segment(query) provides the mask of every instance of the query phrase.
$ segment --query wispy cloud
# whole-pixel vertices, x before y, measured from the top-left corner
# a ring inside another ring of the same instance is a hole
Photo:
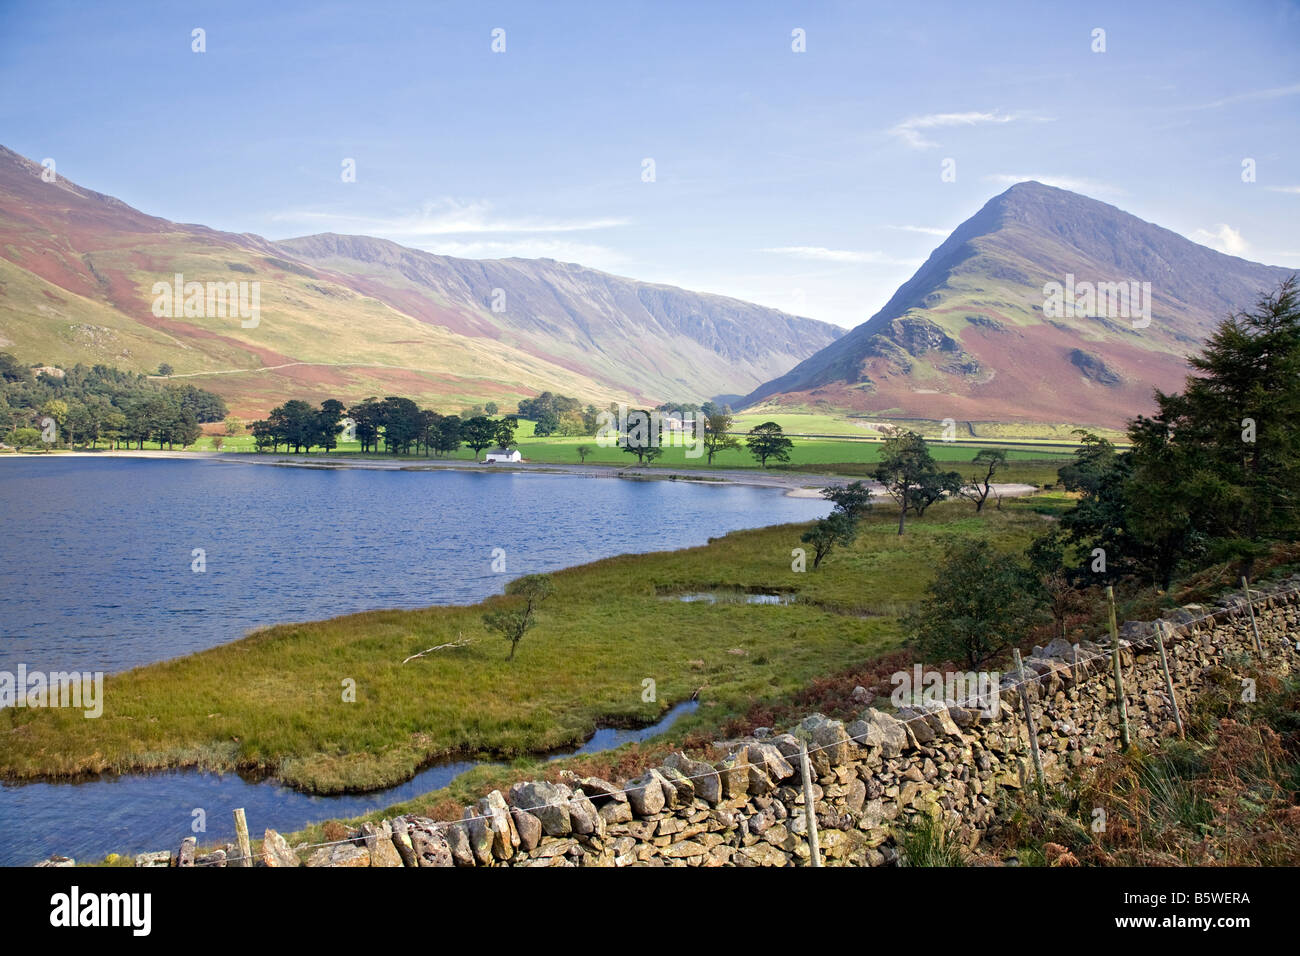
[[[565,233],[606,229],[628,224],[629,220],[618,218],[597,218],[583,219],[497,216],[490,202],[441,199],[424,203],[419,212],[387,217],[359,216],[346,213],[317,210],[292,210],[279,213],[272,217],[275,221],[286,222],[327,224],[332,231],[357,231],[389,237],[423,237],[448,235]]]
[[[1197,228],[1187,236],[1193,241],[1230,255],[1289,268],[1300,266],[1300,252],[1285,250],[1257,248],[1254,244],[1246,240],[1240,231],[1227,224],[1221,223],[1211,229]]]
[[[987,175],[984,180],[1008,186],[1027,181],[1036,181],[1043,184],[1080,193],[1096,195],[1121,195],[1125,192],[1118,187],[1099,181],[1083,178],[1040,173],[1028,174],[1012,174],[1005,173]]]
[[[476,240],[462,241],[451,239],[420,243],[416,247],[430,253],[468,259],[529,258],[547,258],[606,270],[623,265],[629,260],[622,254],[602,245],[543,238],[526,238],[517,240]]]
[[[1230,255],[1243,257],[1248,254],[1250,246],[1239,231],[1226,224],[1220,224],[1212,230],[1200,228],[1193,231],[1189,237],[1194,241]]]
[[[1269,191],[1300,195],[1300,185],[1295,186],[1270,186],[1265,188]]]
[[[909,225],[889,225],[887,228],[903,231],[935,236],[944,237],[948,236],[952,230],[934,227],[928,227]]]
[[[1274,99],[1281,97],[1300,94],[1300,84],[1246,92],[1225,97],[1208,103],[1184,107],[1188,110],[1208,110],[1243,102]]]
[[[1027,118],[1024,114],[1006,113],[994,110],[928,114],[912,117],[901,122],[887,131],[910,147],[918,149],[938,147],[938,143],[926,137],[923,131],[949,127],[972,126],[991,124],[1004,124]]]
[[[860,264],[867,263],[872,264],[917,266],[924,260],[898,258],[876,251],[841,250],[815,246],[766,247],[758,251],[802,259],[844,264],[849,263]]]

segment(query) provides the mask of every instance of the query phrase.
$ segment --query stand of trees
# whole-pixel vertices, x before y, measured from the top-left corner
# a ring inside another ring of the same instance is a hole
[[[223,421],[228,411],[221,397],[192,385],[156,384],[143,375],[101,365],[90,367],[80,364],[65,370],[62,376],[43,370],[35,372],[7,353],[0,353],[0,435],[19,447],[97,447],[101,441],[111,447],[143,447],[146,441],[158,442],[160,447],[190,446],[200,437],[202,424]]]
[[[570,436],[580,436],[595,435],[597,428],[597,409],[589,404],[584,408],[578,399],[545,391],[533,399],[523,399],[518,404],[518,417],[535,421],[534,434],[540,437],[553,435]],[[489,414],[494,414],[495,410],[489,410]]]
[[[1104,439],[1085,433],[1075,460],[1059,472],[1065,488],[1081,493],[1078,505],[1060,521],[1078,553],[1092,558],[1079,573],[1113,580],[1129,576],[1167,590],[1177,573],[1227,561],[1240,561],[1244,571],[1277,540],[1294,541],[1300,532],[1300,285],[1294,275],[1253,307],[1222,322],[1199,355],[1189,360],[1193,370],[1180,394],[1156,393],[1157,414],[1132,420],[1127,431],[1131,447],[1123,452]]]
[[[420,454],[442,456],[455,452],[464,444],[477,453],[494,444],[509,448],[513,443],[518,422],[514,415],[496,419],[478,416],[464,420],[455,415],[445,416],[432,410],[422,409],[411,399],[391,396],[381,399],[369,397],[347,408],[340,401],[329,399],[316,408],[303,400],[292,400],[272,410],[267,419],[251,423],[250,429],[258,451],[279,451],[281,446],[293,453],[310,453],[313,448],[329,451],[336,447],[347,416],[353,420],[356,438],[363,453]]]
[[[1023,556],[994,552],[984,541],[950,546],[922,605],[906,620],[916,646],[936,662],[953,657],[979,667],[1002,650],[1025,642],[1034,626],[1051,619],[1055,636],[1067,639],[1067,618],[1085,608],[1100,608],[1103,584],[1168,591],[1176,582],[1215,566],[1230,566],[1229,578],[1250,577],[1256,561],[1278,544],[1300,539],[1300,282],[1293,276],[1246,311],[1222,321],[1192,365],[1182,393],[1156,393],[1157,413],[1129,421],[1127,450],[1083,430],[1074,459],[1058,470],[1061,485],[1078,495],[1076,505],[1062,516],[1058,525],[1035,538]],[[894,456],[911,459],[889,469],[901,494],[905,473],[929,473],[911,441]],[[981,467],[997,469],[986,456]]]
[[[277,450],[281,443],[296,453],[319,446],[326,450],[336,447],[338,436],[343,429],[344,405],[336,400],[326,400],[318,409],[301,400],[292,400],[270,411],[268,419],[252,423],[251,430],[258,452],[270,447]]]
[[[485,449],[494,445],[508,449],[514,440],[514,433],[517,427],[517,417],[507,416],[499,420],[494,420],[484,416],[477,416],[464,422],[461,427],[461,439],[463,443],[474,450],[476,456]]]
[[[954,471],[942,472],[933,458],[923,437],[916,432],[908,431],[888,437],[882,445],[880,461],[872,475],[900,505],[898,535],[904,534],[906,517],[909,511],[920,517],[930,505],[947,495],[956,495],[965,484],[961,475]]]
[[[684,418],[689,415],[693,415],[698,418],[706,419],[715,415],[733,416],[733,410],[729,405],[721,404],[711,401],[706,401],[701,404],[686,402],[668,402],[657,406],[656,410],[662,413],[674,413]]]

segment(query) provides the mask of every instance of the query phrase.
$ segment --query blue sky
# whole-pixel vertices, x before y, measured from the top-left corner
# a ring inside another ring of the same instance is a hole
[[[470,257],[549,256],[647,280],[728,294],[848,326],[867,320],[952,228],[1013,182],[1030,177],[1081,191],[1224,251],[1272,264],[1300,266],[1300,3],[1267,0],[1226,3],[540,3],[72,3],[0,1],[0,143],[34,159],[55,158],[59,174],[158,216],[277,239],[323,231],[376,235],[431,251]],[[206,53],[191,52],[192,29],[206,30]],[[356,161],[356,182],[342,182],[342,162]],[[1256,182],[1241,181],[1245,158],[1255,160]],[[805,31],[806,53],[791,50],[794,29]],[[505,29],[505,52],[490,49],[495,28]],[[955,182],[940,179],[943,160],[955,160]],[[1105,29],[1105,52],[1093,52],[1095,28]],[[642,181],[646,158],[655,160],[655,182]]]

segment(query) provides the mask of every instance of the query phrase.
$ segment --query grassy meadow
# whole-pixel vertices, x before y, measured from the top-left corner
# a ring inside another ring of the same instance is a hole
[[[748,430],[763,422],[776,421],[788,434],[819,435],[874,438],[878,436],[878,426],[887,424],[917,431],[930,441],[939,442],[945,424],[938,420],[897,418],[888,416],[857,416],[818,411],[791,411],[784,408],[759,407],[741,412],[735,416],[735,426],[738,431]],[[1073,433],[1080,425],[1064,424],[956,421],[957,441],[997,441],[1048,445],[1057,444],[1075,445],[1078,439]],[[1124,444],[1127,436],[1121,431],[1109,428],[1088,426],[1087,430],[1107,438],[1118,444]]]
[[[698,691],[702,706],[678,727],[713,727],[763,701],[787,698],[820,677],[862,665],[901,646],[897,615],[921,596],[948,539],[985,536],[1004,548],[1021,548],[1042,526],[1039,505],[1021,501],[976,516],[969,503],[937,504],[900,539],[887,506],[878,506],[852,548],[834,553],[817,572],[792,572],[790,555],[806,525],[788,525],[738,532],[688,550],[616,557],[556,573],[556,590],[510,663],[507,643],[482,627],[482,606],[363,613],[326,621],[274,626],[218,648],[106,678],[104,716],[91,721],[70,710],[7,709],[0,713],[0,773],[10,779],[189,765],[268,772],[297,787],[323,793],[374,788],[403,781],[431,758],[469,753],[508,757],[577,743],[599,724],[647,722]],[[789,605],[683,602],[674,595],[711,590],[788,592],[796,597]],[[657,703],[642,703],[643,679],[657,684]],[[404,659],[434,645],[461,643],[402,664]],[[344,701],[347,681],[355,682],[355,702]]]
[[[858,430],[843,437],[795,438],[789,464],[771,464],[768,470],[865,477],[879,460],[881,443],[878,435],[844,419],[821,415],[775,415],[789,434],[838,434],[851,427]],[[1040,487],[1055,482],[1057,469],[1071,456],[1075,443],[1053,439],[1028,440],[1005,436],[985,441],[959,433],[958,441],[942,442],[936,430],[930,451],[941,465],[966,473],[972,458],[982,448],[1001,448],[1007,452],[1008,466],[996,480],[1032,484]],[[527,462],[566,465],[590,464],[628,468],[638,467],[635,457],[615,447],[601,447],[593,437],[533,436],[533,421],[520,420],[516,444]],[[643,468],[648,472],[694,469],[722,469],[759,470],[759,464],[742,444],[742,448],[718,453],[711,467],[704,456],[688,457],[686,448],[676,445],[666,447],[660,458]],[[251,435],[222,436],[222,453],[255,453]],[[328,454],[332,457],[361,457],[359,442],[345,442]],[[476,458],[472,450],[463,448],[442,460],[472,463]],[[213,435],[204,435],[192,448],[199,451],[215,451]],[[739,416],[737,430],[751,427],[765,416]],[[293,460],[323,456],[319,450],[307,455],[294,456],[284,451],[273,456]],[[364,457],[392,460],[392,455],[370,453]]]

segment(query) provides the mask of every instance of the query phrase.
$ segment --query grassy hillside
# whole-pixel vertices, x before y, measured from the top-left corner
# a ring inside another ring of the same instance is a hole
[[[91,298],[76,297],[4,261],[6,283],[0,316],[0,333],[18,357],[64,364],[100,362],[152,373],[163,360],[174,367],[174,378],[220,393],[236,415],[258,416],[287,398],[359,398],[369,394],[401,394],[436,408],[458,408],[469,401],[494,400],[509,405],[541,388],[611,400],[630,397],[582,375],[489,339],[464,337],[406,315],[324,276],[277,266],[256,252],[222,242],[198,242],[192,237],[170,237],[157,245],[97,254],[93,259],[98,273],[111,276],[134,319]],[[251,276],[260,284],[261,311],[257,327],[244,329],[238,317],[155,318],[150,312],[152,283],[175,272],[214,281],[242,281]]]
[[[465,260],[435,256],[365,237],[310,237],[283,243],[159,219],[63,179],[44,183],[38,165],[0,146],[0,346],[26,362],[105,364],[148,374],[166,361],[182,379],[219,393],[237,415],[260,417],[287,398],[359,400],[369,395],[402,395],[440,411],[493,400],[504,407],[549,390],[603,406],[610,401],[645,402],[673,397],[703,400],[718,392],[745,392],[840,335],[838,327],[729,298],[644,283],[553,260]],[[154,312],[154,283],[171,283],[178,273],[187,282],[257,284],[261,309],[255,327],[210,307]]]

